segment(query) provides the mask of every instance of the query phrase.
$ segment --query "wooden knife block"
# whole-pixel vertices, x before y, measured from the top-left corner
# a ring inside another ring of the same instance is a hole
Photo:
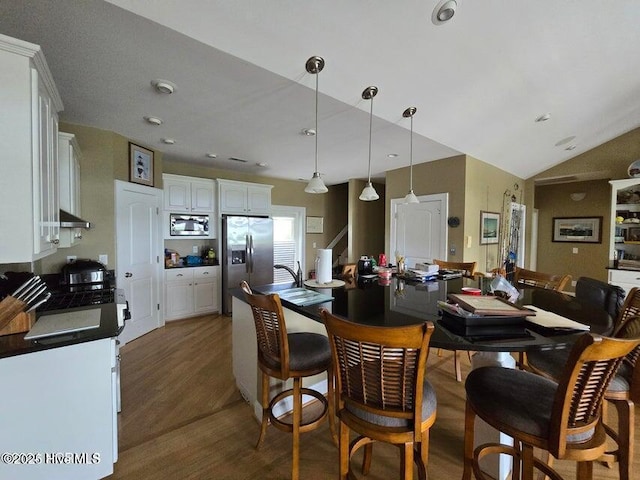
[[[10,335],[29,331],[35,322],[35,312],[19,312],[4,328],[0,329],[0,336]]]

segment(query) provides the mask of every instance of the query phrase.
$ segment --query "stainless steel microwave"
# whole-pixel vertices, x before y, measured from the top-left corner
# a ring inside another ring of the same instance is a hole
[[[171,213],[169,216],[170,226],[170,236],[200,236],[205,237],[209,236],[209,215],[201,215],[175,214]]]

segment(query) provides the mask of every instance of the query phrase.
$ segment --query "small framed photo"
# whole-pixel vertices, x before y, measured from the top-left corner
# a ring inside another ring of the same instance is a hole
[[[601,225],[603,217],[573,217],[569,218],[561,217],[553,217],[553,235],[552,242],[595,243],[601,243],[602,239]]]
[[[323,217],[311,216],[306,216],[306,233],[316,233],[323,234]]]
[[[495,212],[481,211],[480,214],[480,245],[499,244],[500,220],[500,214]]]
[[[130,168],[130,182],[136,183],[153,187],[154,185],[154,152],[133,143],[129,142]]]

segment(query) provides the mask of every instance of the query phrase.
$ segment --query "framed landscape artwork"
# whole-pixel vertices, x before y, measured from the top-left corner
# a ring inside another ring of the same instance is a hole
[[[597,243],[601,243],[602,239],[601,225],[603,216],[597,217],[553,217],[553,242]]]
[[[153,187],[154,173],[154,152],[130,142],[129,144],[130,164],[130,182],[136,183]]]
[[[499,243],[500,219],[500,214],[495,212],[481,211],[480,214],[480,245],[495,244]]]

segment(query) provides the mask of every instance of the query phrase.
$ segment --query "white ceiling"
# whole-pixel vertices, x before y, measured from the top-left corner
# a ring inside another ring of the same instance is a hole
[[[41,45],[65,105],[61,120],[114,131],[142,145],[164,152],[165,159],[198,163],[287,179],[309,179],[314,168],[314,138],[301,135],[301,129],[314,126],[314,91],[316,77],[305,72],[304,64],[311,55],[321,55],[327,63],[319,78],[319,170],[329,185],[367,176],[370,102],[361,99],[363,89],[371,84],[380,88],[373,105],[372,178],[384,178],[384,171],[409,165],[409,120],[401,116],[408,106],[418,107],[414,122],[414,163],[454,156],[461,151],[525,179],[640,126],[640,2],[636,0],[535,0],[458,0],[457,13],[449,23],[437,26],[430,21],[437,0],[317,0],[180,0],[8,0],[0,2],[0,33]],[[156,94],[149,83],[158,78],[176,83],[176,91],[170,96]],[[143,121],[146,114],[160,117],[165,123],[154,127]],[[538,124],[533,119],[548,112],[552,119]],[[164,145],[161,138],[175,138],[175,146]],[[217,153],[217,160],[205,158],[207,152]],[[245,159],[247,163],[230,162],[229,157]]]

